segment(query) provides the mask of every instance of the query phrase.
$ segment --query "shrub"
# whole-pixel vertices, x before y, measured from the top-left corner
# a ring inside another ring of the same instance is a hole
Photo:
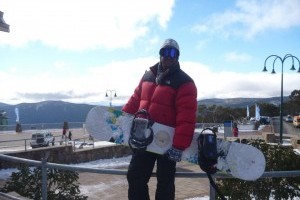
[[[88,196],[80,195],[80,191],[79,186],[77,181],[79,177],[77,172],[60,170],[54,169],[47,169],[47,199],[56,200],[86,200]],[[42,199],[42,182],[41,168],[30,168],[26,165],[22,165],[18,167],[19,171],[17,172],[13,172],[9,180],[5,184],[1,191],[4,192],[9,192],[14,191],[23,196],[32,199]]]
[[[272,196],[272,199],[279,200],[292,199],[300,196],[300,177],[285,177],[281,178],[262,178],[255,181],[245,181],[237,179],[219,179],[217,183],[224,196],[227,196],[228,199],[240,200],[253,200],[251,199],[269,200]],[[262,151],[265,156],[266,160],[266,167],[265,171],[285,171],[300,170],[300,156],[295,154],[292,147],[288,146],[276,145],[272,145],[266,144],[263,140],[257,139],[248,141],[250,145],[254,146]]]

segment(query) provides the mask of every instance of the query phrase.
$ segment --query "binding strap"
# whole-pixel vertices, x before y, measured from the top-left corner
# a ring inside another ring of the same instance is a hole
[[[153,124],[153,122],[149,120],[149,114],[144,108],[136,113],[135,113],[132,124],[130,134],[129,141],[128,141],[130,149],[146,150],[147,146],[153,141],[154,135],[153,131],[151,127]]]

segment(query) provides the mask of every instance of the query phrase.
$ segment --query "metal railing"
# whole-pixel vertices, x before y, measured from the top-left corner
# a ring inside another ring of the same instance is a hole
[[[87,137],[76,138],[76,139],[70,141],[67,137],[62,138],[62,136],[53,136],[55,139],[55,146],[59,145],[60,146],[64,145],[65,146],[69,144],[72,144],[73,148],[73,151],[76,151],[76,146],[78,150],[79,149],[83,148],[84,145],[88,145],[88,143],[91,148],[95,148],[94,141],[93,139],[87,136]],[[14,152],[15,151],[26,151],[29,149],[33,149],[30,147],[30,143],[31,139],[19,139],[15,140],[4,140],[0,141],[0,152],[5,152],[5,149],[10,149],[15,148]],[[78,143],[82,143],[78,145],[77,146]],[[51,145],[50,143],[49,146]]]
[[[42,159],[42,161],[38,161],[21,158],[0,154],[0,160],[4,160],[12,162],[22,163],[35,166],[41,167],[42,171],[42,199],[45,200],[47,199],[47,168],[55,169],[86,172],[93,173],[105,174],[118,175],[126,175],[128,170],[107,169],[91,168],[85,167],[73,166],[61,164],[51,163],[47,163],[47,159],[48,155],[45,155],[45,158]],[[292,177],[296,177],[300,176],[300,170],[295,171],[279,171],[265,172],[260,178],[271,178]],[[206,173],[190,172],[176,172],[176,177],[183,178],[207,178]],[[218,173],[213,175],[213,179],[220,178],[235,178],[228,174]],[[210,200],[215,200],[216,195],[214,190],[210,185]],[[152,176],[156,177],[156,173],[153,173]]]
[[[38,130],[51,129],[57,129],[61,130],[63,128],[63,124],[61,123],[36,123],[34,124],[21,124],[22,128],[22,131]],[[15,132],[16,126],[17,125],[0,125],[0,133]],[[214,127],[212,126],[221,127],[223,126],[223,123],[196,123],[196,127],[199,128]],[[71,129],[84,128],[85,124],[85,122],[68,122],[69,128]]]

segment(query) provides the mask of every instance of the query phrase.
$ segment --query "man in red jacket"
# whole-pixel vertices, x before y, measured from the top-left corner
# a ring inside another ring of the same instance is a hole
[[[171,200],[175,199],[175,182],[176,162],[181,161],[182,152],[189,146],[192,140],[196,122],[197,102],[197,89],[192,79],[181,69],[178,61],[180,53],[179,45],[174,39],[166,39],[159,52],[160,58],[160,62],[151,67],[144,75],[127,103],[122,110],[127,113],[134,114],[138,111],[143,109],[147,111],[151,120],[162,124],[170,126],[175,128],[172,148],[169,149],[164,155],[160,155],[145,151],[143,152],[133,150],[133,155],[129,167],[127,177],[129,186],[128,197],[131,200],[146,200],[150,199],[148,191],[148,182],[151,176],[156,161],[157,163],[157,181],[156,200]]]

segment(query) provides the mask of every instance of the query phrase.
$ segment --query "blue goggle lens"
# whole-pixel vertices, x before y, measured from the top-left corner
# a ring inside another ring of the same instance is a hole
[[[178,57],[178,50],[175,48],[164,48],[162,49],[161,49],[159,53],[160,53],[160,56],[164,57],[168,57],[173,58]]]

